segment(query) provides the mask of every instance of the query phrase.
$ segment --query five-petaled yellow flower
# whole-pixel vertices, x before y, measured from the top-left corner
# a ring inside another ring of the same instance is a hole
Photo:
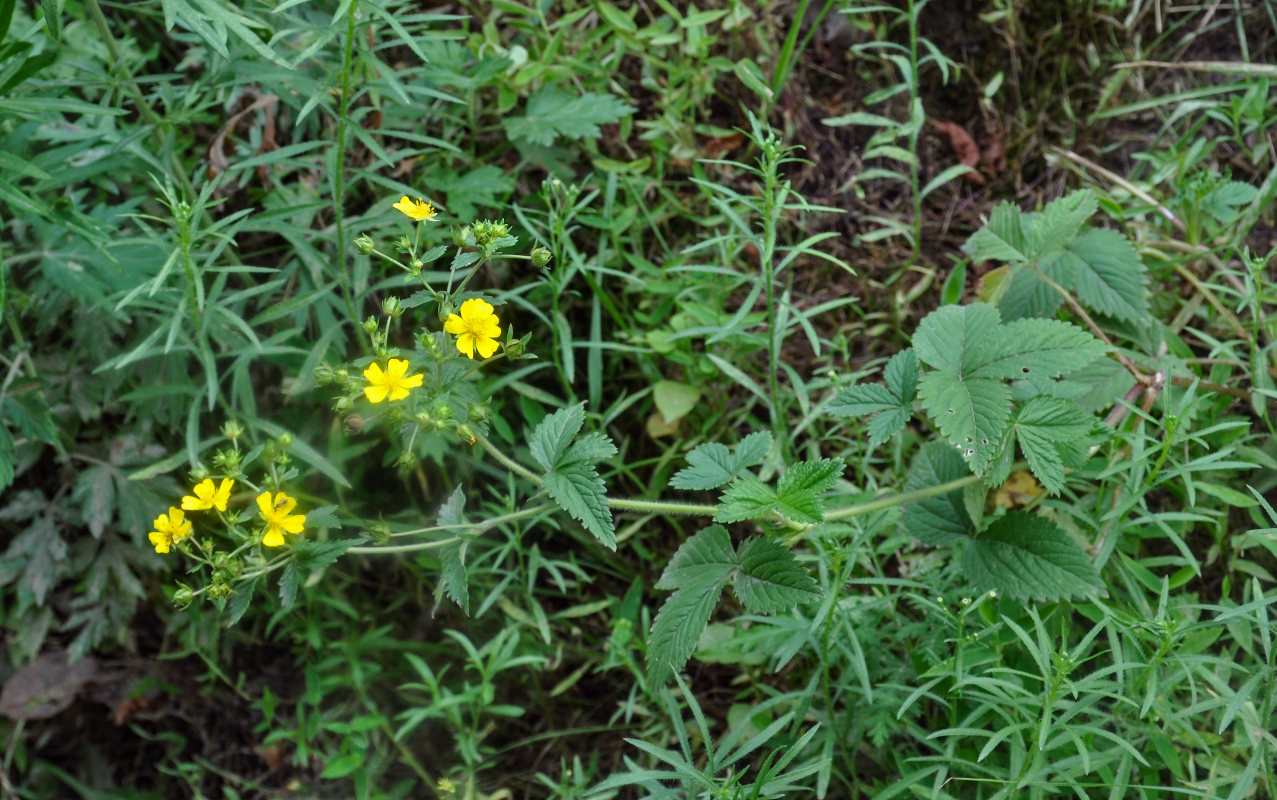
[[[476,347],[483,359],[491,357],[498,348],[497,337],[501,336],[501,329],[493,306],[478,297],[464,301],[460,308],[460,314],[450,314],[444,324],[445,331],[458,337],[456,345],[461,353],[473,360]]]
[[[437,212],[432,205],[419,197],[416,202],[412,201],[405,195],[393,207],[414,220],[419,221],[433,221]]]
[[[298,502],[281,491],[273,495],[268,490],[257,497],[256,501],[262,517],[267,522],[262,544],[268,547],[279,547],[285,543],[283,533],[298,534],[302,532],[305,521],[305,514],[289,515]]]
[[[363,374],[370,384],[363,389],[366,396],[373,403],[380,403],[389,396],[389,401],[398,401],[408,396],[410,388],[421,386],[424,378],[421,374],[406,376],[410,364],[407,360],[390,358],[385,372],[376,362],[369,365]]]
[[[214,508],[220,512],[225,512],[231,489],[235,483],[232,479],[224,478],[221,482],[220,486],[215,489],[212,479],[206,479],[193,488],[194,496],[184,496],[181,501],[182,509],[187,510],[205,510]]]
[[[157,517],[154,523],[155,530],[148,534],[148,538],[154,546],[157,553],[165,554],[169,552],[171,545],[188,537],[193,533],[190,521],[185,520],[183,511],[174,507],[170,507],[167,513]]]

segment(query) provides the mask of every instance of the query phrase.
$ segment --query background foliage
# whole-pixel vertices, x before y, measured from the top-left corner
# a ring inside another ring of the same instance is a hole
[[[1273,230],[1277,174],[1272,88],[1277,15],[1266,1],[1171,6],[1146,0],[935,2],[471,2],[430,9],[412,1],[0,0],[0,448],[1,791],[8,797],[929,797],[1277,797],[1274,571],[1277,567]],[[440,258],[456,224],[504,217],[522,245],[546,244],[552,269],[494,260],[475,277],[539,358],[486,369],[473,389],[487,404],[488,436],[528,464],[562,514],[526,514],[528,489],[481,451],[440,432],[413,438],[411,468],[397,467],[394,427],[368,415],[336,413],[314,369],[363,355],[360,321],[413,289],[353,246],[360,233],[388,242],[406,231],[392,202],[422,194],[442,209],[440,224],[422,226],[422,248]],[[211,463],[232,418],[258,443],[288,435],[304,508],[338,507],[284,574],[229,603],[237,622],[210,602],[174,607],[181,562],[154,554],[145,537],[156,512],[188,489],[188,471]],[[375,522],[396,533],[429,525],[489,525],[455,546],[373,554],[378,545],[324,547],[338,526],[372,534]],[[638,504],[662,497],[688,505],[686,513],[655,513]]]

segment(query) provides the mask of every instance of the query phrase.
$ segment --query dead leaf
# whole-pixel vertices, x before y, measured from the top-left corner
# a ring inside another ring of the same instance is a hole
[[[0,714],[14,720],[50,719],[68,707],[86,683],[98,676],[98,663],[89,656],[71,664],[65,651],[42,653],[31,663],[10,677],[0,692]]]
[[[275,138],[275,111],[279,100],[278,96],[271,94],[264,94],[252,87],[245,87],[243,97],[256,97],[247,107],[232,115],[216,133],[210,142],[208,154],[209,162],[208,173],[210,178],[222,173],[230,166],[226,153],[226,139],[234,130],[240,120],[259,109],[264,109],[264,120],[257,155],[279,148]],[[264,182],[268,182],[269,174],[264,165],[258,165],[258,176]]]
[[[1003,128],[997,120],[991,117],[986,122],[986,135],[983,140],[982,158],[986,169],[996,176],[1007,170],[1007,162]]]
[[[1027,472],[1021,471],[1011,474],[994,495],[994,502],[995,506],[1009,509],[1018,506],[1028,505],[1043,491],[1033,475]]]
[[[978,172],[974,171],[980,163],[981,153],[975,141],[963,127],[955,123],[947,121],[929,120],[929,124],[947,136],[951,147],[961,163],[973,169],[962,176],[971,184],[981,186],[985,184],[985,177]]]
[[[707,138],[699,147],[702,158],[717,159],[741,146],[744,142],[744,135],[738,131],[727,136]]]

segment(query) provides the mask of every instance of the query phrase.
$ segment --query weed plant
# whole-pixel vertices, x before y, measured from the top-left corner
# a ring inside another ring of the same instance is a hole
[[[0,621],[4,622],[1,786],[8,797],[761,798],[1277,798],[1277,663],[1272,609],[1277,552],[1272,210],[1277,184],[1269,121],[1273,14],[1255,6],[1163,11],[1149,2],[998,4],[969,25],[1012,46],[1008,63],[979,63],[921,25],[941,4],[798,3],[793,13],[750,3],[495,2],[438,14],[406,2],[0,2],[0,375]],[[1016,194],[1021,178],[960,194],[962,167],[922,161],[928,91],[975,91],[977,106],[1005,73],[1026,103],[1051,93],[1021,58],[1043,16],[1055,21],[1036,47],[1066,76],[1112,68],[1084,112],[1066,86],[1058,145],[1014,112],[1025,170],[1049,170],[1048,191]],[[825,69],[875,76],[855,104],[822,112],[828,124],[870,127],[857,182],[893,181],[908,191],[908,210],[875,209],[856,253],[821,226],[846,207],[807,200],[790,176],[825,164],[790,104]],[[938,293],[917,292],[872,336],[859,290],[946,260],[961,261]],[[839,61],[813,65],[817,27],[836,17],[852,23],[853,43]],[[1085,124],[1145,126],[1141,139],[1087,149]],[[1237,32],[1217,60],[1186,58],[1192,37]],[[930,240],[932,206],[951,196],[954,238]],[[1082,57],[1060,43],[1075,29],[1095,34]],[[874,249],[899,234],[908,250]],[[1150,34],[1137,53],[1125,32]]]

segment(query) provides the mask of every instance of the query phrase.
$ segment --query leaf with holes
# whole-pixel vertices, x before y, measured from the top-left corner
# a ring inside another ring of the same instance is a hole
[[[1032,377],[1045,377],[1054,378],[1087,365],[1105,353],[1108,348],[1098,339],[1088,332],[1076,326],[1058,320],[1024,319],[1008,323],[1000,327],[995,346],[987,362],[970,373],[972,377],[1014,380]]]
[[[982,473],[988,466],[999,447],[1010,415],[1011,405],[1011,391],[1004,383],[986,378],[963,378],[947,371],[934,371],[924,375],[920,382],[920,394],[924,408],[951,444],[959,449],[974,473]]]
[[[964,571],[973,584],[983,590],[993,590],[1015,599],[1053,601],[1094,596],[1103,590],[1099,575],[1087,554],[1063,529],[1044,517],[1021,512],[1012,512],[998,519],[964,547],[961,560]]]

